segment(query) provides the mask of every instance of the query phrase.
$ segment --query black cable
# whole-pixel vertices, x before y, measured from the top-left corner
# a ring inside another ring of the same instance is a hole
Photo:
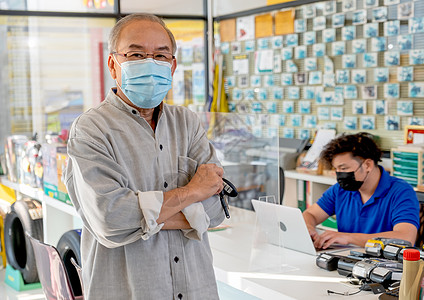
[[[360,286],[359,290],[351,293],[348,291],[341,293],[343,292],[338,292],[330,290],[327,290],[327,294],[329,295],[334,294],[345,296],[349,296],[357,294],[362,291],[363,291],[363,288],[361,287]]]
[[[339,292],[331,290],[327,290],[327,294],[329,295],[334,294],[338,295],[347,296],[355,295],[359,293],[365,289],[366,283],[364,280],[360,280],[360,285],[361,285],[357,291],[353,292],[347,291],[343,292]],[[347,278],[350,282],[352,278],[353,277],[348,276],[347,275]]]

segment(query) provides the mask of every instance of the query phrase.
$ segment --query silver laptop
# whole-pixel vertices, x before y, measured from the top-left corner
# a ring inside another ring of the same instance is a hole
[[[257,222],[266,236],[268,243],[305,253],[312,255],[318,255],[308,231],[300,209],[256,200],[251,200],[255,211],[257,215]],[[348,248],[353,246],[345,245],[337,245],[329,249],[322,250],[324,251],[339,250]]]

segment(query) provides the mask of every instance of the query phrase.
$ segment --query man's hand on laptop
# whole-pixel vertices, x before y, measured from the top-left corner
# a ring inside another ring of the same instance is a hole
[[[350,244],[349,237],[349,233],[339,232],[330,230],[326,230],[326,231],[319,235],[317,234],[315,230],[316,235],[314,239],[311,233],[312,240],[313,238],[315,248],[320,249],[326,249],[333,244],[346,245]]]
[[[306,224],[307,226],[308,231],[313,241],[315,241],[319,235],[315,227],[308,224]]]

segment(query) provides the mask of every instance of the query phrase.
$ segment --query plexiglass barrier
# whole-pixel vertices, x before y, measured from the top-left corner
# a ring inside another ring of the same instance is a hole
[[[274,195],[279,204],[281,200],[280,191],[278,138],[277,127],[275,131],[270,131],[268,125],[265,133],[261,124],[266,116],[257,114],[212,113],[208,112],[206,113],[198,113],[209,139],[215,148],[219,159],[225,171],[224,177],[231,181],[235,186],[239,192],[237,197],[229,198],[229,204],[234,206],[252,210],[251,199],[260,199],[258,197]]]

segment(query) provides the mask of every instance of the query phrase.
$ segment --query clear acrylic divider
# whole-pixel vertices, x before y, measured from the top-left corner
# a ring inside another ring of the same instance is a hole
[[[279,195],[280,190],[279,173],[279,144],[278,131],[269,129],[278,129],[278,126],[272,126],[273,121],[269,115],[253,114],[215,113],[209,112],[197,112],[208,138],[215,149],[219,160],[224,169],[224,177],[234,184],[238,191],[238,196],[233,198],[229,198],[229,205],[246,209],[253,210],[251,199],[257,199],[262,196],[269,195]],[[278,197],[277,201],[281,201]]]
[[[285,254],[283,234],[280,228],[280,223],[277,214],[277,210],[273,209],[272,205],[279,205],[274,196],[272,195],[259,197],[259,201],[269,203],[270,209],[256,211],[256,219],[253,236],[249,269],[251,272],[272,273],[283,273],[295,270],[297,268],[289,265]]]
[[[197,113],[206,132],[208,138],[215,149],[219,160],[224,169],[224,177],[232,182],[238,191],[238,197],[229,198],[229,205],[251,210],[253,210],[251,199],[258,199],[278,205],[282,202],[280,175],[280,146],[280,140],[278,130],[278,120],[269,115],[255,114],[242,114],[199,112]],[[270,231],[261,227],[256,216],[252,237],[249,270],[253,271],[279,273],[295,269],[287,265],[284,254],[283,239],[275,211],[269,216],[264,217],[273,219],[276,226]],[[277,237],[273,244],[269,239],[273,235]]]

